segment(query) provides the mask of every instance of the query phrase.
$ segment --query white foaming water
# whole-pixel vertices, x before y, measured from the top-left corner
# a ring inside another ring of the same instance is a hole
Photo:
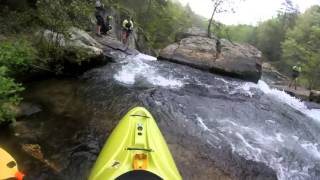
[[[203,121],[203,119],[197,115],[196,114],[196,118],[200,126],[206,131],[211,131],[211,129],[209,129]]]
[[[183,86],[183,82],[180,80],[176,79],[172,77],[165,77],[161,75],[158,73],[156,68],[144,62],[145,61],[153,61],[158,60],[154,57],[143,54],[138,54],[137,56],[131,57],[127,59],[128,63],[122,66],[121,70],[117,72],[114,76],[115,79],[120,82],[126,84],[131,85],[135,84],[136,80],[136,79],[140,78],[145,80],[153,85],[157,86],[161,86],[173,88],[178,88]]]
[[[157,59],[157,58],[152,56],[140,53],[140,54],[137,55],[132,58],[134,60],[143,60],[152,61],[156,61]]]
[[[290,95],[283,91],[278,90],[273,88],[270,88],[265,82],[260,80],[258,83],[259,84],[249,83],[245,83],[238,87],[238,89],[241,89],[245,91],[251,96],[253,95],[253,92],[249,91],[253,88],[259,89],[264,92],[264,93],[269,95],[276,99],[280,100],[280,101],[285,103],[289,105],[295,109],[320,122],[320,109],[308,109],[306,105],[299,99],[295,97],[290,96]]]
[[[222,132],[224,132],[224,136],[228,142],[231,146],[233,151],[251,160],[265,163],[277,171],[277,175],[279,180],[296,179],[306,179],[310,178],[309,172],[309,168],[313,168],[312,163],[304,166],[302,170],[297,162],[292,162],[292,159],[288,158],[279,153],[287,150],[291,151],[295,151],[304,152],[312,156],[314,159],[319,160],[320,156],[320,152],[317,148],[319,144],[301,140],[298,138],[293,138],[291,133],[295,132],[288,132],[288,134],[284,134],[276,131],[267,133],[259,126],[253,127],[243,125],[232,119],[223,119],[219,121],[219,125],[216,127]],[[288,163],[291,164],[289,167]]]

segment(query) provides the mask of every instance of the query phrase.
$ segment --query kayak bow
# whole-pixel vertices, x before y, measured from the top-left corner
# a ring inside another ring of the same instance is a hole
[[[96,180],[117,179],[121,180],[130,179],[151,179],[178,180],[182,179],[177,168],[166,143],[155,121],[150,113],[145,108],[137,107],[127,113],[112,132],[101,152],[93,168],[89,177],[89,180]]]

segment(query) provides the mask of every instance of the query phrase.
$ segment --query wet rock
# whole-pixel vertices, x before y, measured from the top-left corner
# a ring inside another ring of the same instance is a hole
[[[43,154],[41,150],[41,148],[39,144],[23,144],[22,147],[23,150],[33,157],[39,160],[43,160],[44,158]]]
[[[289,78],[286,76],[282,74],[274,67],[269,63],[265,62],[262,65],[262,78],[260,78],[268,84],[282,85],[286,85],[289,84]]]
[[[68,38],[61,34],[58,34],[54,32],[49,30],[45,30],[41,33],[37,33],[44,36],[43,37],[47,40],[52,42],[56,42],[60,44],[60,46],[67,47],[69,51],[76,51],[79,49],[85,49],[87,59],[94,58],[96,58],[101,56],[103,54],[102,45],[100,44],[94,39],[86,32],[77,28],[70,28],[69,31],[70,37]],[[77,59],[71,59],[71,61],[77,61]]]
[[[42,111],[42,109],[39,105],[28,102],[23,102],[17,107],[16,111],[18,119],[20,117],[27,117],[40,112]]]
[[[115,38],[111,36],[105,36],[103,37],[95,37],[99,43],[103,46],[104,56],[105,56],[115,61],[115,60],[123,58],[130,55],[136,55],[140,52],[135,49],[129,48],[124,47],[122,43],[118,40]]]
[[[41,147],[39,144],[23,144],[22,147],[23,150],[28,154],[34,158],[45,164],[45,165],[49,167],[57,173],[59,173],[61,170],[57,165],[50,161],[44,158],[44,156],[42,152]]]
[[[271,85],[272,88],[275,88],[279,90],[284,91],[290,95],[305,101],[308,101],[309,99],[309,97],[310,91],[306,89],[301,87],[297,87],[297,89],[291,88],[290,88],[286,85]]]
[[[231,43],[230,41],[226,40],[221,40],[221,54],[217,53],[216,41],[218,40],[200,36],[190,36],[183,39],[178,43],[172,44],[161,50],[159,58],[160,59],[171,61],[177,63],[188,65],[193,67],[228,76],[235,77],[249,81],[256,82],[260,79],[261,75],[261,61],[262,59],[261,52],[254,47],[248,44]]]
[[[320,104],[318,103],[306,101],[306,102],[303,103],[307,106],[308,109],[320,109]]]
[[[311,101],[315,102],[320,103],[320,91],[317,91],[314,90],[310,91],[310,98],[309,96],[310,101]]]

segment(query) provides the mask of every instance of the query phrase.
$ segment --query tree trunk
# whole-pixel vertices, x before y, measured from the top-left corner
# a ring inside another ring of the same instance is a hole
[[[210,33],[211,26],[213,19],[214,16],[221,4],[222,4],[223,0],[216,0],[214,3],[214,7],[211,17],[209,21],[207,32],[208,31],[207,33],[209,34],[207,34],[210,39],[211,37],[211,31]]]
[[[209,34],[207,34],[210,39],[211,37],[211,33],[210,29],[211,31],[211,26],[214,15],[215,15],[216,7],[215,7],[212,14],[210,19],[209,22],[207,32]]]

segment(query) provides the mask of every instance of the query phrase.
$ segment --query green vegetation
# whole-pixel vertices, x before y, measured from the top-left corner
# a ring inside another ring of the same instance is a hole
[[[88,0],[10,0],[10,1],[0,1],[0,39],[0,92],[1,96],[0,103],[0,123],[6,121],[10,121],[14,119],[14,113],[11,108],[18,104],[21,99],[18,94],[23,90],[22,84],[17,83],[15,77],[23,76],[24,73],[28,73],[35,68],[43,69],[57,73],[61,73],[63,69],[63,65],[69,58],[76,59],[78,64],[87,59],[85,49],[71,49],[70,47],[63,45],[64,40],[70,37],[69,31],[71,27],[77,27],[81,29],[92,29],[93,25],[92,19],[94,18],[94,1]],[[199,16],[194,14],[189,6],[184,7],[176,1],[170,0],[139,0],[135,1],[129,0],[104,0],[105,8],[116,10],[120,15],[120,19],[130,14],[134,20],[139,33],[143,34],[146,40],[145,45],[155,49],[161,48],[175,41],[175,33],[185,30],[193,25],[205,28],[206,24],[205,19]],[[50,37],[43,34],[45,30],[52,32]]]
[[[284,12],[280,12],[278,16],[269,20],[260,23],[256,26],[242,25],[235,25],[227,26],[216,22],[214,27],[211,29],[221,38],[225,38],[234,41],[252,44],[262,51],[268,60],[278,67],[279,70],[284,73],[290,75],[291,73],[291,67],[301,61],[303,68],[302,76],[300,79],[300,84],[311,88],[320,88],[320,68],[316,68],[320,66],[320,45],[319,41],[320,37],[320,6],[314,6],[309,9],[305,13],[301,14],[295,9],[289,6]]]
[[[19,93],[24,89],[21,84],[15,82],[12,77],[17,73],[28,70],[28,69],[32,63],[36,56],[35,51],[30,44],[25,41],[20,41],[18,42],[2,42],[0,45],[0,124],[4,122],[14,120],[14,115],[13,106],[17,105],[20,101]]]
[[[2,10],[0,13],[0,91],[0,124],[14,120],[15,115],[14,108],[21,100],[19,93],[24,89],[21,83],[17,83],[15,78],[23,75],[29,73],[31,69],[35,68],[46,69],[58,73],[63,69],[62,63],[65,57],[70,54],[70,48],[61,46],[60,39],[45,39],[41,34],[42,30],[47,29],[57,33],[59,37],[69,38],[68,29],[73,26],[81,28],[87,28],[90,24],[90,17],[94,11],[92,2],[80,0],[70,0],[66,1],[60,0],[46,0],[26,1],[22,0],[18,2],[14,0],[10,1],[0,2],[0,7]],[[73,55],[80,61],[86,60],[85,54],[82,49],[78,49],[71,52],[77,52]]]
[[[13,107],[18,104],[21,99],[18,94],[24,89],[14,78],[24,74],[35,68],[42,68],[57,73],[62,71],[65,60],[71,57],[79,63],[87,59],[84,49],[72,49],[62,44],[64,40],[70,38],[69,31],[71,27],[77,27],[81,29],[92,29],[93,25],[92,18],[94,18],[94,1],[88,0],[11,0],[0,2],[0,43],[0,122],[9,121],[14,119]],[[319,75],[319,69],[315,68],[320,66],[320,46],[319,42],[320,36],[320,7],[316,5],[301,15],[293,6],[290,0],[286,0],[285,8],[274,18],[260,23],[256,26],[244,25],[235,25],[229,26],[216,22],[212,23],[211,29],[218,37],[245,43],[249,43],[259,48],[269,60],[275,63],[282,72],[290,73],[292,65],[298,62],[303,63],[303,70],[301,83],[312,88],[319,88],[320,84]],[[204,30],[209,27],[207,20],[195,14],[188,5],[183,7],[177,0],[103,0],[108,10],[112,10],[118,13],[116,23],[121,23],[122,18],[129,16],[133,17],[139,38],[142,34],[145,40],[144,46],[154,49],[160,49],[175,41],[175,35],[193,26]],[[220,1],[213,1],[214,7],[213,14],[232,9],[231,1]],[[54,32],[50,38],[44,36],[44,30]]]
[[[295,63],[300,62],[303,64],[303,82],[307,84],[310,89],[320,86],[320,68],[320,31],[320,6],[314,6],[301,15],[297,19],[296,25],[293,29],[289,30],[287,34],[286,39],[282,44],[282,48],[283,50],[282,55],[282,59],[286,64],[291,65],[295,65]]]
[[[174,42],[175,38],[175,34],[178,32],[184,31],[192,26],[197,26],[202,28],[206,27],[205,19],[199,16],[192,12],[191,8],[187,5],[186,7],[182,6],[179,2],[170,0],[135,0],[137,1],[128,0],[106,1],[104,2],[109,6],[115,8],[124,14],[124,16],[132,16],[139,30],[144,33],[148,43],[152,48],[157,49],[162,48],[167,45]]]

